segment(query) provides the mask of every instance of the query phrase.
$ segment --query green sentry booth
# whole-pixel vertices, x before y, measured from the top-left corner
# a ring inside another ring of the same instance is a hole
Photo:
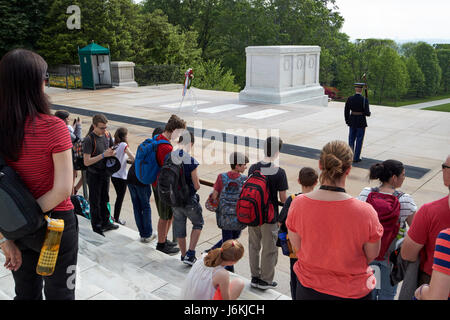
[[[112,82],[110,60],[110,50],[97,44],[92,41],[92,43],[82,49],[78,49],[82,81],[82,87],[85,89],[95,89],[112,87]]]

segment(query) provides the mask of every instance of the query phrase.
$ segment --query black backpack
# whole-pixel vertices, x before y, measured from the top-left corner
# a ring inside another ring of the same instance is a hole
[[[183,163],[181,159],[176,157],[177,156],[171,157],[175,153],[171,153],[166,159],[160,171],[157,181],[158,194],[162,202],[171,207],[184,207],[188,203],[189,195],[189,188],[186,182]]]
[[[14,169],[7,165],[1,156],[0,159],[0,231],[5,238],[9,240],[16,240],[22,238],[27,235],[32,234],[39,230],[46,223],[43,212],[37,202]]]

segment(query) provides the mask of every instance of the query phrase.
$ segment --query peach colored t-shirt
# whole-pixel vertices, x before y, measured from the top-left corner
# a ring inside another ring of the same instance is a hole
[[[372,270],[368,265],[363,246],[366,242],[376,242],[382,237],[383,228],[378,219],[377,213],[370,204],[361,201],[353,198],[340,201],[325,201],[310,199],[305,194],[293,199],[286,223],[289,230],[299,235],[301,239],[301,247],[297,253],[298,261],[294,267],[294,271],[302,285],[322,293],[339,297],[357,299],[366,296],[375,286],[375,278]]]

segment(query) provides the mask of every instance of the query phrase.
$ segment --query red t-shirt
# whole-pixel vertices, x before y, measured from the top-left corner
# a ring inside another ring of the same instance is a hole
[[[432,272],[433,259],[436,240],[438,235],[442,230],[450,227],[450,210],[448,202],[448,196],[447,196],[439,200],[425,204],[419,209],[415,215],[411,226],[408,232],[408,236],[415,242],[424,246],[420,253],[420,269],[431,276]]]
[[[383,234],[383,228],[378,219],[377,213],[370,204],[361,201],[353,198],[341,201],[322,201],[309,198],[305,195],[300,195],[293,200],[289,210],[286,225],[290,231],[299,235],[301,239],[301,247],[297,252],[298,260],[294,267],[294,271],[302,285],[322,293],[339,297],[357,299],[366,296],[375,286],[375,278],[372,270],[368,265],[363,246],[366,242],[377,242]]]
[[[219,174],[213,187],[214,190],[218,192],[219,196],[223,188],[222,175],[223,174]],[[227,174],[229,178],[234,180],[238,178],[242,175],[238,172],[232,171],[228,171]]]
[[[62,152],[72,148],[72,144],[68,128],[62,120],[54,116],[41,114],[32,121],[29,119],[25,122],[24,133],[25,131],[22,149],[19,154],[19,160],[15,162],[6,161],[19,175],[35,199],[39,198],[45,194],[53,188],[54,176],[54,166],[52,156],[53,154]],[[74,209],[69,196],[68,198],[59,204],[53,209],[56,211],[64,211]]]
[[[171,145],[169,140],[162,134],[160,134],[156,139],[156,141],[163,140],[165,140],[169,142],[169,144],[164,143],[159,145],[158,146],[156,155],[156,159],[159,166],[162,167],[162,166],[167,155],[172,152],[173,148],[173,146]],[[159,172],[157,178],[155,181],[152,185],[156,188],[159,175]]]

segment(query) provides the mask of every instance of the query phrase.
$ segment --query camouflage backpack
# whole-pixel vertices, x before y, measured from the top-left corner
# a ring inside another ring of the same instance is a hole
[[[218,227],[224,230],[243,230],[246,226],[246,225],[238,221],[236,211],[236,205],[238,200],[244,183],[246,179],[245,175],[241,175],[236,179],[230,179],[227,173],[222,173],[222,179],[223,187],[220,194],[219,199],[219,205],[217,209],[216,214],[217,223]]]

